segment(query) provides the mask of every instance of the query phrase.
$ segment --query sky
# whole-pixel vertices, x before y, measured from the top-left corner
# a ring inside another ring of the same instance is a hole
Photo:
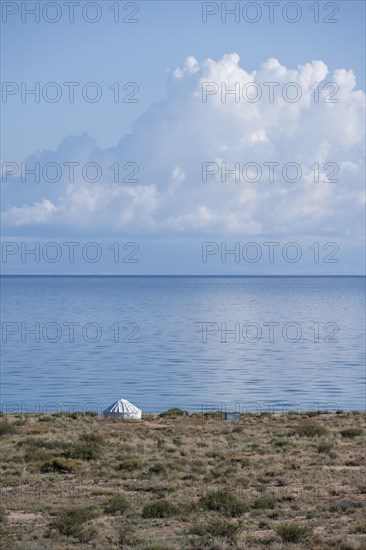
[[[69,22],[69,7],[62,1],[44,11],[45,2],[2,2],[2,218],[3,244],[2,269],[4,273],[224,274],[312,274],[327,275],[364,273],[364,212],[365,2],[220,2],[178,1],[106,2],[75,2],[74,22]],[[39,182],[32,173],[21,178],[21,162],[29,170],[39,162]],[[95,262],[83,256],[83,249],[94,242]],[[25,12],[39,6],[40,22]],[[39,101],[24,91],[39,86]],[[74,83],[74,102],[70,102],[70,83]],[[260,90],[261,98],[255,102],[250,94]],[[225,8],[240,10],[225,18]],[[70,254],[70,242],[76,242],[73,261]],[[236,94],[223,95],[223,90],[236,90]],[[54,163],[46,174],[42,168]],[[35,255],[25,253],[34,247]]]

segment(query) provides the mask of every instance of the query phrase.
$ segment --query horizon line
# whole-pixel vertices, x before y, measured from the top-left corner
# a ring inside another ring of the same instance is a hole
[[[17,273],[11,274],[0,274],[0,277],[62,277],[98,277],[131,278],[157,278],[161,277],[171,278],[175,277],[176,278],[257,278],[278,277],[317,278],[361,277],[365,278],[366,274],[296,274],[270,274],[266,275],[262,274],[193,274],[89,274],[91,273],[83,274],[74,273],[68,274],[36,274],[21,274]]]

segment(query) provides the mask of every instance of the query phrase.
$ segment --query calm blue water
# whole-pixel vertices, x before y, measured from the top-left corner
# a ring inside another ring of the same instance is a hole
[[[7,410],[103,409],[120,397],[126,398],[146,411],[161,411],[174,406],[192,410],[226,405],[227,409],[256,410],[310,409],[322,408],[365,409],[364,365],[364,279],[347,277],[327,278],[199,278],[155,277],[137,278],[99,277],[2,277],[2,409]]]

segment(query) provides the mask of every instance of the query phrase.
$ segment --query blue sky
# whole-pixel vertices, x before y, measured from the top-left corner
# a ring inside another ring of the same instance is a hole
[[[110,210],[110,203],[106,199],[102,217],[92,215],[79,226],[74,221],[84,217],[79,213],[72,222],[62,220],[60,202],[65,189],[47,191],[49,187],[24,189],[17,184],[4,188],[5,236],[32,239],[74,233],[75,239],[116,239],[119,233],[131,240],[154,238],[158,251],[137,267],[143,272],[205,272],[201,262],[187,253],[191,239],[199,246],[203,240],[245,241],[271,238],[287,242],[292,240],[341,242],[347,262],[337,268],[341,272],[362,273],[362,228],[364,223],[359,194],[362,190],[362,127],[348,141],[331,143],[332,133],[342,131],[342,120],[333,128],[333,120],[325,114],[330,133],[319,136],[317,152],[303,152],[314,139],[314,126],[309,125],[308,134],[298,131],[293,142],[293,156],[283,156],[283,162],[299,159],[306,164],[321,159],[353,167],[352,175],[342,172],[342,186],[325,196],[312,195],[303,225],[285,215],[281,221],[268,215],[268,206],[251,208],[248,224],[230,224],[230,196],[224,213],[214,207],[211,189],[209,204],[195,190],[182,211],[176,205],[182,201],[176,185],[189,185],[190,190],[196,185],[199,161],[214,161],[220,151],[201,133],[199,143],[186,144],[196,129],[182,130],[183,121],[196,119],[202,126],[213,123],[216,134],[226,136],[225,148],[232,148],[240,136],[240,130],[231,136],[224,118],[197,109],[187,99],[197,85],[196,75],[213,77],[224,63],[226,72],[243,70],[249,75],[269,59],[276,59],[283,68],[293,71],[315,60],[321,60],[329,73],[323,80],[329,82],[337,69],[352,70],[357,80],[351,91],[344,83],[348,96],[337,118],[344,117],[344,121],[358,121],[362,99],[354,91],[364,90],[364,45],[365,3],[355,1],[330,3],[339,6],[339,24],[313,23],[312,2],[298,2],[302,10],[301,20],[293,24],[286,22],[276,10],[274,23],[268,23],[266,8],[260,3],[264,14],[258,23],[234,22],[232,17],[222,24],[219,15],[211,16],[205,25],[202,21],[202,3],[197,1],[139,2],[138,24],[114,24],[109,6],[114,2],[104,1],[102,19],[94,25],[83,21],[77,12],[74,24],[68,22],[64,10],[62,20],[54,24],[22,22],[18,13],[2,25],[2,81],[9,82],[41,83],[75,81],[82,83],[97,82],[103,89],[103,98],[96,104],[84,102],[78,94],[74,105],[63,99],[57,103],[20,102],[18,94],[2,104],[2,161],[21,163],[38,151],[50,151],[42,156],[43,161],[66,158],[53,153],[68,136],[90,135],[95,141],[95,146],[68,141],[68,160],[77,160],[87,148],[86,159],[103,158],[105,148],[113,148],[110,159],[137,160],[146,170],[140,170],[143,188],[135,201],[159,204],[153,214],[146,204],[126,215],[122,196],[120,210]],[[135,82],[139,84],[138,104],[113,103],[108,87],[115,82]],[[159,258],[159,246],[167,246],[167,237],[185,245],[171,266],[168,253]],[[28,209],[45,202],[47,212],[57,212],[58,220],[38,214],[29,218]],[[291,141],[281,142],[277,130],[272,129],[271,139],[279,159]],[[154,155],[162,164],[148,160],[146,138],[160,137]],[[278,204],[278,218],[300,201],[306,201],[310,193],[305,191],[292,203]],[[179,66],[183,72],[185,85],[177,91],[171,72]],[[202,224],[189,214],[197,205],[203,220],[222,217],[222,222]],[[175,127],[170,116],[181,100],[181,120]],[[175,176],[169,182],[165,173],[167,156],[173,156],[177,155],[168,171]],[[318,2],[321,18],[330,13],[329,3]],[[270,152],[261,157],[252,149],[248,159],[272,160]],[[192,70],[184,63],[189,55],[196,59],[197,69]],[[167,110],[163,115],[150,107],[162,101]],[[162,121],[169,111],[168,136],[162,132]],[[342,202],[347,205],[349,218],[336,212]],[[249,192],[243,204],[252,201],[262,202],[263,194],[252,198]],[[281,273],[291,273],[294,268],[286,264],[277,267]],[[277,127],[288,123],[286,114],[277,119]],[[315,210],[314,201],[320,201],[313,219],[308,218],[310,210]],[[211,70],[204,63],[211,58],[217,65]],[[300,267],[306,272],[314,271],[314,264]],[[264,274],[274,267],[266,265],[258,269]],[[326,142],[329,146],[328,156],[320,152]],[[236,53],[240,61],[223,57]],[[219,203],[224,201],[220,189],[216,195]],[[336,267],[323,265],[326,274]],[[132,144],[123,136],[132,132]],[[28,207],[24,222],[24,211],[10,209]],[[303,126],[310,119],[303,112]],[[265,127],[258,122],[258,136]],[[100,267],[109,273],[111,268],[106,264]],[[71,272],[74,266],[64,266],[63,270]],[[104,217],[111,219],[110,231]],[[100,190],[93,189],[101,201]],[[171,203],[166,200],[177,192]],[[235,273],[242,267],[231,266]],[[235,162],[235,155],[230,155],[230,162]],[[233,195],[233,205],[240,200]],[[166,223],[159,225],[162,215]],[[314,118],[323,116],[321,110]]]

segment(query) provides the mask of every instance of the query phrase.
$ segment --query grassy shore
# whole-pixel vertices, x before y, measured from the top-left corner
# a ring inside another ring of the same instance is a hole
[[[186,549],[266,549],[279,550],[287,548],[357,550],[366,548],[365,496],[366,492],[364,413],[245,414],[239,423],[221,422],[216,414],[184,414],[174,411],[161,415],[145,415],[141,421],[131,422],[102,418],[93,414],[11,415],[0,417],[1,473],[2,480],[1,535],[3,548],[32,550],[77,548],[163,550]]]

